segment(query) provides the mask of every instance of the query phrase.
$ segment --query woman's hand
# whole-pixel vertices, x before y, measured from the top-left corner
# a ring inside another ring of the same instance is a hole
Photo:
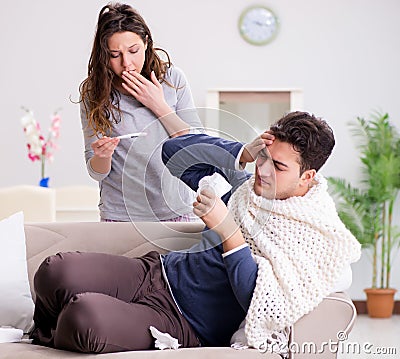
[[[143,76],[135,71],[129,71],[131,72],[124,71],[122,75],[123,82],[122,84],[123,88],[137,100],[152,111],[157,117],[161,117],[171,112],[172,111],[165,100],[162,86],[156,78],[154,71],[151,72],[151,81],[148,80]]]
[[[91,143],[91,148],[93,149],[94,153],[94,155],[102,159],[111,158],[114,152],[114,151],[120,140],[117,138],[103,137]]]
[[[247,163],[255,161],[260,151],[272,144],[275,139],[275,137],[268,131],[266,131],[256,138],[251,142],[245,145],[245,147],[241,155],[239,162],[243,163]]]
[[[91,148],[92,148],[94,152],[94,156],[90,160],[90,165],[95,172],[100,173],[108,173],[111,169],[112,156],[116,147],[120,140],[117,138],[104,137],[95,141],[91,144]]]
[[[156,78],[154,71],[151,72],[151,81],[148,80],[143,76],[135,71],[128,72],[124,71],[121,78],[126,82],[122,83],[123,88],[137,100],[153,112],[171,137],[179,136],[188,133],[190,126],[181,119],[170,107],[165,100],[162,86]]]
[[[203,189],[197,197],[197,201],[193,203],[193,213],[200,217],[207,227],[215,231],[224,240],[230,238],[238,229],[237,225],[228,209],[222,200],[216,196],[212,188],[208,187],[208,188]]]

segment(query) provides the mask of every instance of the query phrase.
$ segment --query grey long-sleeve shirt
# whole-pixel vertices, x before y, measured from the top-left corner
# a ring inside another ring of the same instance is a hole
[[[99,204],[100,216],[104,219],[123,221],[154,221],[170,219],[191,212],[195,193],[178,179],[172,176],[162,163],[161,156],[161,146],[169,137],[168,133],[154,114],[147,108],[131,96],[120,94],[120,107],[123,119],[117,124],[113,124],[112,137],[135,132],[146,132],[148,136],[129,139],[121,139],[112,157],[111,169],[109,173],[101,174],[94,171],[90,165],[90,160],[94,154],[90,144],[98,139],[89,126],[83,104],[81,104],[81,117],[85,146],[85,158],[89,175],[99,182],[100,194],[100,200]],[[175,87],[162,83],[165,99],[168,104],[177,114],[181,118],[192,127],[198,128],[202,126],[194,106],[190,88],[182,71],[175,67],[171,67],[164,78]]]

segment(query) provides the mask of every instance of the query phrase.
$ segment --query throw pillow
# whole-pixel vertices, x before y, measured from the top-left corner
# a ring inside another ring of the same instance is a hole
[[[33,324],[33,316],[34,304],[31,296],[27,270],[25,237],[24,226],[24,219],[22,211],[0,221],[0,321],[0,326],[8,326],[20,329],[27,333]]]

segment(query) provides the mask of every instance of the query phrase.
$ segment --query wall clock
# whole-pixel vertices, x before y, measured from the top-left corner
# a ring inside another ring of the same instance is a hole
[[[265,6],[257,5],[244,9],[240,16],[238,24],[240,33],[244,40],[253,45],[264,45],[269,43],[276,37],[279,26],[279,22],[277,17],[274,12]]]

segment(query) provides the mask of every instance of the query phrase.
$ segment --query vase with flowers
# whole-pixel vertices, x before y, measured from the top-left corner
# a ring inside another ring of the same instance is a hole
[[[51,118],[51,124],[46,138],[42,133],[40,125],[36,120],[32,111],[23,107],[25,114],[21,120],[22,125],[26,136],[28,153],[28,157],[32,162],[39,161],[41,162],[41,178],[38,184],[43,187],[48,187],[49,177],[46,177],[46,160],[52,162],[54,158],[54,153],[58,148],[56,141],[59,138],[61,117],[59,115],[59,111],[55,111]]]

